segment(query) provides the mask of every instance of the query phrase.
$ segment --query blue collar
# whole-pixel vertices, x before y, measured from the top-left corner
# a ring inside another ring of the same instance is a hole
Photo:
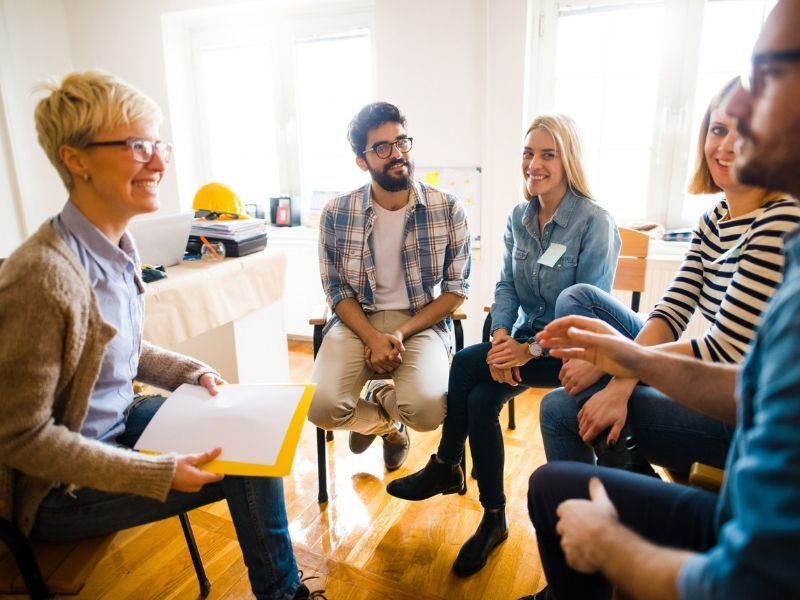
[[[108,272],[124,272],[131,265],[136,266],[137,258],[135,247],[127,231],[123,233],[119,246],[114,245],[95,225],[91,223],[71,201],[67,201],[60,215],[61,222],[71,235],[75,237],[101,269]]]

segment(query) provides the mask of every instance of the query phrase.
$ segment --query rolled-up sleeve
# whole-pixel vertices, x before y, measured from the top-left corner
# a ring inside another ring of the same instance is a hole
[[[453,293],[465,298],[469,297],[469,278],[471,267],[471,240],[465,210],[460,201],[455,196],[447,196],[450,204],[450,216],[448,224],[448,245],[445,255],[443,280],[441,286],[441,291]]]
[[[356,293],[342,278],[340,270],[342,266],[337,258],[335,224],[335,212],[330,204],[323,209],[320,220],[319,241],[319,266],[322,286],[329,306],[334,309],[338,303],[347,298],[357,298]]]

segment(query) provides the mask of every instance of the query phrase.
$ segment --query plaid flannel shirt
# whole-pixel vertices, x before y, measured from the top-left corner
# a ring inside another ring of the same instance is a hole
[[[431,302],[442,292],[454,293],[466,298],[469,292],[468,278],[471,266],[471,244],[464,207],[457,197],[415,180],[410,188],[410,198],[406,209],[405,231],[402,255],[406,288],[413,315]],[[333,308],[344,298],[355,298],[367,314],[374,311],[376,280],[372,235],[376,217],[371,196],[371,183],[361,188],[333,199],[323,208],[320,224],[319,260],[322,284],[329,305]],[[452,320],[448,317],[433,327],[450,348]],[[327,324],[326,330],[339,320],[335,315]]]

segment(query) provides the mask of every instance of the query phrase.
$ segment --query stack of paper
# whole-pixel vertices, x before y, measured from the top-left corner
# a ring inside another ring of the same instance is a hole
[[[201,386],[182,384],[164,403],[149,423],[135,445],[135,449],[145,452],[191,454],[204,452],[217,447],[222,448],[222,454],[215,460],[200,467],[211,472],[234,475],[267,476],[285,476],[289,474],[315,386],[311,384],[282,384],[244,385],[228,384],[220,386],[218,395],[212,396]]]
[[[196,219],[192,226],[191,235],[199,237],[202,236],[238,242],[263,234],[266,230],[266,221],[262,219],[250,218],[248,219],[226,220],[216,220]]]

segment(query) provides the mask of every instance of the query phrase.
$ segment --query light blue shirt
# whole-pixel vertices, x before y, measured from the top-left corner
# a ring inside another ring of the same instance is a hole
[[[62,211],[50,221],[53,229],[75,253],[93,287],[103,319],[118,331],[106,348],[99,376],[92,392],[88,413],[81,431],[84,436],[104,441],[112,440],[124,430],[125,412],[132,402],[134,395],[132,383],[137,374],[142,333],[144,287],[137,267],[138,259],[135,248],[126,232],[117,247],[107,238],[69,200]]]
[[[687,599],[705,599],[800,598],[800,572],[797,555],[800,550],[800,367],[800,237],[797,230],[785,240],[786,267],[783,281],[768,305],[754,343],[745,361],[738,384],[738,403],[737,426],[727,459],[725,483],[719,499],[717,514],[718,541],[715,547],[703,554],[695,555],[684,563],[679,576],[680,597]]]
[[[595,202],[568,190],[550,221],[545,224],[540,234],[538,225],[539,197],[515,206],[508,219],[504,240],[505,248],[501,277],[495,288],[495,299],[492,308],[492,331],[502,328],[518,338],[530,338],[555,318],[555,302],[561,291],[574,284],[581,283],[591,284],[607,292],[611,290],[621,243],[619,234],[613,216]],[[552,267],[538,262],[553,243],[566,247]]]

